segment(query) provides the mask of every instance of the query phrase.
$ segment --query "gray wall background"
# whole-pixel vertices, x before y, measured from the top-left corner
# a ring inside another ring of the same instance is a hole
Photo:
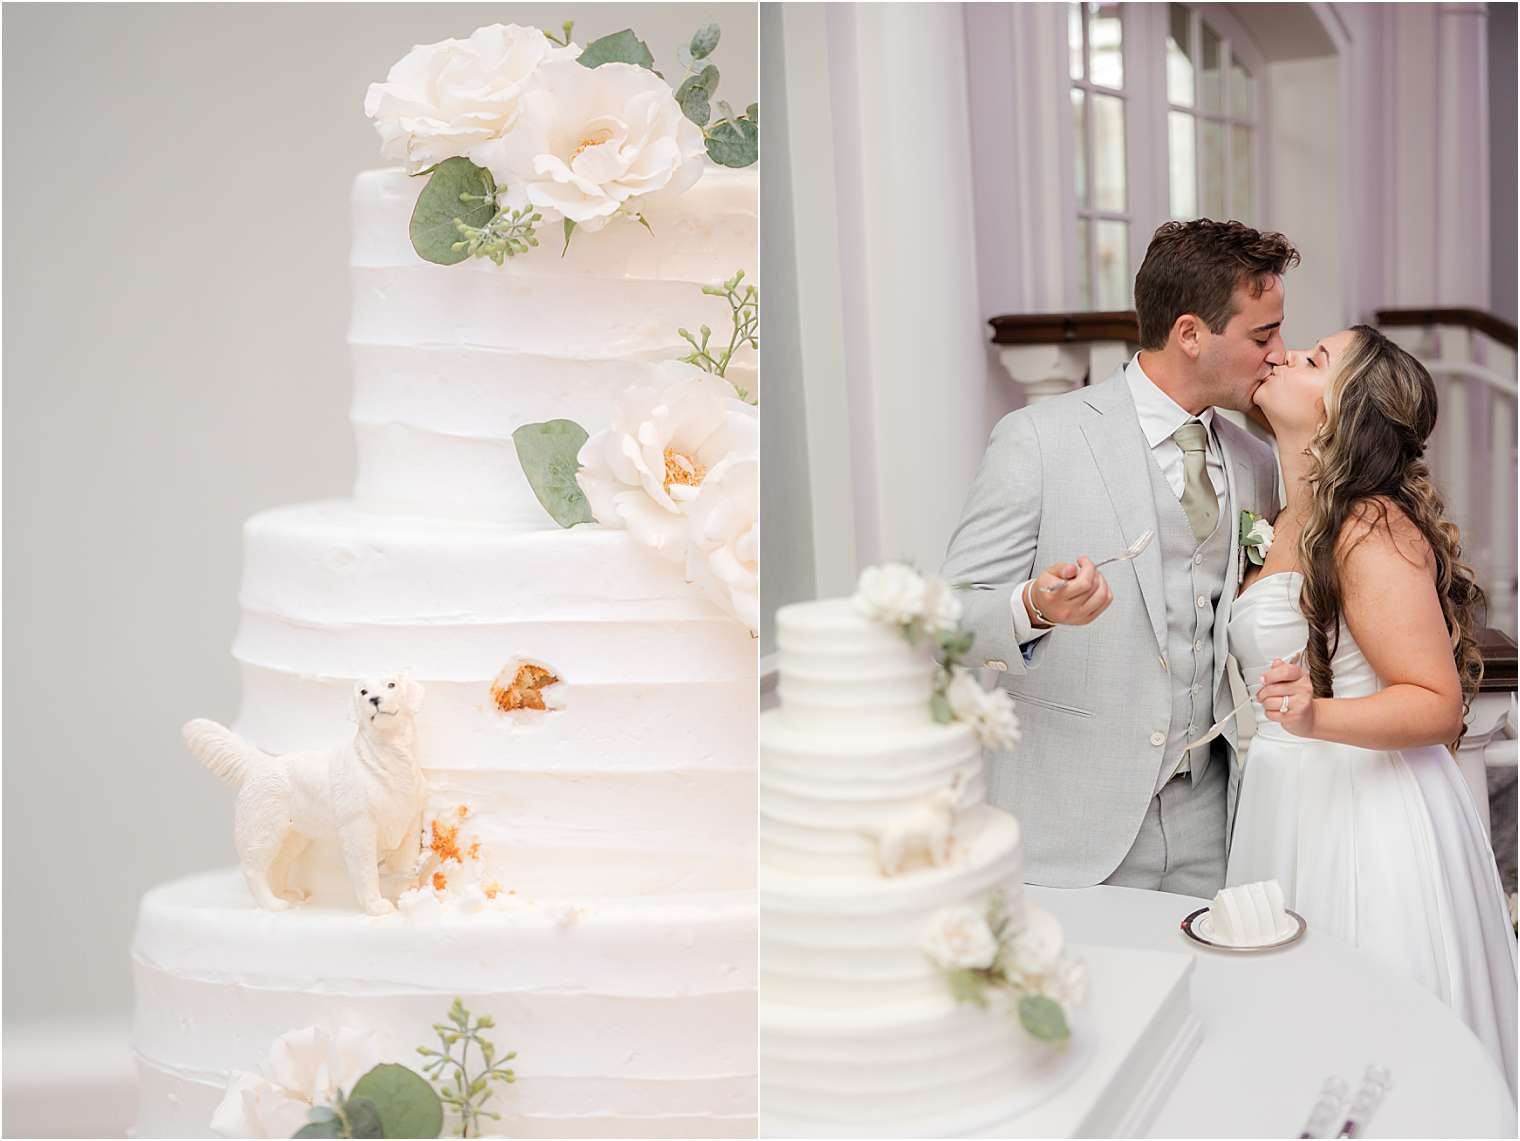
[[[123,1019],[132,1004],[128,949],[138,897],[154,883],[233,862],[231,796],[185,752],[177,729],[189,716],[234,717],[239,679],[228,650],[237,624],[241,523],[250,513],[282,503],[348,495],[353,475],[347,355],[349,186],[357,171],[382,165],[375,130],[361,112],[365,89],[410,48],[498,21],[553,27],[574,16],[580,43],[629,26],[648,42],[667,78],[679,75],[673,49],[709,19],[722,23],[720,95],[741,108],[758,94],[756,13],[753,4],[530,4],[19,5],[3,8],[4,566],[4,1013],[6,1054],[26,1043],[17,1030],[65,1019]]]

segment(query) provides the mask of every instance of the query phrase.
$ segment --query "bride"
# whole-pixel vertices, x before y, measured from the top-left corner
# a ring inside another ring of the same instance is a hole
[[[1516,1080],[1516,944],[1495,862],[1454,756],[1482,670],[1474,639],[1481,593],[1460,557],[1457,528],[1442,517],[1443,505],[1421,456],[1438,414],[1435,386],[1422,365],[1372,327],[1358,326],[1327,338],[1308,353],[1293,352],[1253,394],[1278,440],[1286,495],[1265,562],[1237,595],[1227,633],[1247,683],[1264,680],[1256,696],[1257,731],[1247,756],[1226,872],[1230,884],[1277,878],[1290,905],[1316,929],[1331,932],[1426,987],[1455,1009],[1493,1056],[1514,1092]]]

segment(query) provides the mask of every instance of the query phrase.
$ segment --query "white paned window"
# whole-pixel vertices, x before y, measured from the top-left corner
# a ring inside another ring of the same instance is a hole
[[[1168,134],[1169,216],[1179,219],[1202,217],[1237,220],[1255,225],[1258,208],[1255,180],[1256,114],[1258,79],[1253,66],[1242,59],[1243,48],[1215,26],[1215,21],[1195,8],[1175,3],[1169,5],[1165,51]]]
[[[1131,236],[1134,220],[1129,171],[1129,93],[1126,87],[1126,39],[1122,5],[1087,2],[1069,4],[1068,26],[1073,142],[1078,295],[1083,309],[1116,310],[1131,307]]]
[[[1070,249],[1075,269],[1070,301],[1084,311],[1132,308],[1132,281],[1154,229],[1167,219],[1232,218],[1257,226],[1263,214],[1259,156],[1266,123],[1261,54],[1224,4],[1069,3],[1067,7],[1072,193],[1069,208],[1075,231]]]

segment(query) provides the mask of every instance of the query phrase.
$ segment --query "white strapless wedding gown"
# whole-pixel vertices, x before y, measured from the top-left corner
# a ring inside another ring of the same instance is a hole
[[[1494,1057],[1514,1093],[1516,1081],[1517,951],[1502,886],[1469,789],[1450,753],[1439,745],[1388,752],[1295,737],[1263,716],[1257,704],[1257,729],[1246,756],[1227,868],[1228,885],[1277,878],[1290,908],[1303,915],[1312,929],[1326,931],[1361,948],[1433,992],[1456,1011]],[[1260,578],[1235,599],[1228,627],[1229,643],[1253,692],[1274,657],[1287,658],[1307,643],[1307,625],[1297,606],[1302,574],[1287,572]],[[1368,696],[1384,688],[1343,622],[1332,665],[1336,698]]]

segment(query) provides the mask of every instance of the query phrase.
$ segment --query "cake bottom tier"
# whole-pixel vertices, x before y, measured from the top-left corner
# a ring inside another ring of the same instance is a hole
[[[1072,1038],[1060,1046],[1042,1042],[1025,1033],[1012,1010],[959,1005],[948,997],[911,1005],[853,1012],[788,1009],[765,1002],[760,1029],[762,1135],[768,1137],[941,1137],[966,1134],[1027,1113],[1066,1087],[1090,1062],[1096,1039],[1079,1011],[1071,1020]]]
[[[423,915],[380,916],[308,906],[277,913],[256,909],[236,869],[192,876],[154,889],[142,901],[133,952],[137,999],[133,1035],[140,1080],[136,1134],[151,1137],[204,1137],[232,1070],[258,1071],[279,1035],[308,1026],[346,1027],[376,1033],[387,1059],[415,1067],[417,1046],[438,1044],[431,1028],[459,996],[474,1015],[492,1015],[496,1047],[517,1051],[515,1085],[500,1087],[490,1106],[503,1115],[490,1132],[532,1137],[748,1137],[756,1130],[755,900],[744,893],[574,905],[505,901],[476,912],[452,906]]]

